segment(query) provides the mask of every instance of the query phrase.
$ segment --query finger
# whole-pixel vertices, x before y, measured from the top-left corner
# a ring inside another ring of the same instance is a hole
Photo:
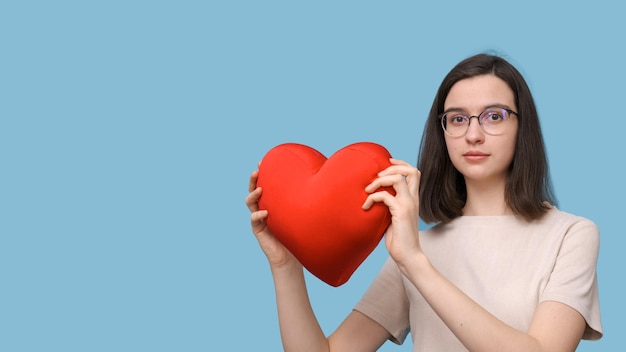
[[[382,202],[385,204],[389,207],[390,207],[394,199],[394,197],[389,193],[385,191],[379,191],[381,192],[376,192],[369,195],[364,202],[362,206],[362,209],[367,210],[371,208],[374,204],[378,202]]]
[[[259,174],[258,170],[256,170],[252,172],[249,180],[248,191],[250,192],[254,191],[257,187],[256,186],[258,178],[258,174]]]
[[[380,188],[387,187],[391,187],[395,190],[396,196],[400,196],[409,194],[409,190],[407,184],[404,179],[404,176],[399,174],[392,174],[394,175],[383,176],[378,178],[368,185],[365,189],[366,192],[370,193],[370,196],[377,193],[387,194],[391,198],[395,197],[386,191],[377,192]],[[372,198],[377,201],[381,201],[383,199],[379,199],[380,195],[379,196]],[[386,202],[387,206],[389,204]]]
[[[267,218],[268,212],[267,210],[257,210],[259,211],[252,212],[251,215],[251,222],[254,224],[263,222]]]
[[[416,170],[416,168],[410,165],[406,164],[400,164],[396,165],[392,165],[390,166],[378,173],[378,175],[401,174],[407,176],[412,173]]]
[[[245,201],[245,202],[247,206],[251,212],[254,212],[258,210],[258,201],[262,193],[262,188],[258,187],[252,191],[246,196]]]
[[[409,163],[403,160],[392,158],[390,158],[390,163],[394,165],[403,165],[412,166]]]
[[[377,190],[381,187],[389,186],[393,186],[397,184],[401,183],[405,184],[404,177],[402,174],[392,174],[388,175],[384,175],[377,178],[365,187],[365,191],[369,193],[375,192]]]
[[[251,221],[251,225],[253,233],[256,234],[263,230],[266,226],[265,219],[267,218],[268,212],[267,210],[259,210],[261,211],[252,212],[250,217]]]
[[[419,192],[419,185],[421,176],[421,172],[416,168],[402,161],[398,161],[398,165],[391,166],[379,173],[380,176],[395,174],[399,174],[403,175],[406,181],[409,186],[410,191],[413,195],[417,195]]]
[[[371,193],[370,195],[376,194],[373,192],[382,193],[370,199],[372,201],[382,201],[391,208],[397,201],[406,202],[413,201],[417,196],[411,192],[407,183],[402,175],[397,174],[381,177],[376,180],[365,189]],[[394,188],[395,196],[386,191],[375,192],[381,187],[388,187],[390,186]],[[367,201],[368,208],[372,206],[371,202]],[[384,199],[379,197],[384,196]]]
[[[415,196],[419,195],[419,190],[421,178],[421,173],[418,169],[414,169],[414,170],[411,175],[410,174],[407,178],[407,182],[410,192]]]

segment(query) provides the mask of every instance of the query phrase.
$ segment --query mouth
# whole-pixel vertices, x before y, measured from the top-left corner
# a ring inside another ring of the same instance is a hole
[[[489,154],[481,152],[475,151],[470,151],[462,155],[467,157],[484,156],[489,156]]]
[[[471,162],[477,162],[482,161],[488,158],[489,154],[481,152],[475,151],[470,151],[462,155],[467,160]]]

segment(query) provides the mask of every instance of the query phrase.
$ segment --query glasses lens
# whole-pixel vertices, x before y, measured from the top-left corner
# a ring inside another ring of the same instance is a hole
[[[468,122],[469,118],[461,113],[455,112],[448,112],[442,116],[442,125],[445,132],[452,136],[458,136],[463,135],[466,131],[468,126]]]
[[[509,114],[506,109],[498,108],[489,108],[482,113],[479,117],[483,128],[486,133],[497,135],[503,133],[505,129],[506,122],[509,118]]]

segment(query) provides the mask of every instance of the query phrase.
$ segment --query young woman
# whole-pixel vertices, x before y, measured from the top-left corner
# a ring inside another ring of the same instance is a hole
[[[262,190],[256,187],[257,171],[252,173],[246,203],[251,212],[252,230],[268,259],[275,285],[281,334],[285,351],[376,351],[387,339],[401,344],[410,330],[415,351],[575,351],[581,339],[598,339],[602,336],[596,270],[600,233],[592,221],[560,211],[554,206],[544,145],[537,113],[530,91],[523,77],[509,62],[498,56],[480,54],[468,58],[456,65],[443,80],[432,105],[422,138],[418,168],[396,159],[365,190],[369,195],[362,208],[367,209],[377,202],[386,204],[393,218],[384,238],[389,258],[367,292],[334,333],[326,337],[320,328],[309,301],[302,266],[294,256],[274,238],[265,225],[267,211],[257,209]],[[419,231],[418,220],[420,216],[426,222],[435,224],[431,229]],[[396,195],[376,190],[383,186],[393,186]]]

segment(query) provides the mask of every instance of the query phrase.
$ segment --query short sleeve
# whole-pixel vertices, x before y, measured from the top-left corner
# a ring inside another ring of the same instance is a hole
[[[600,246],[599,231],[594,223],[586,219],[582,219],[573,223],[569,228],[563,239],[560,250],[548,283],[539,301],[557,301],[565,304],[577,310],[586,320],[587,325],[582,339],[593,340],[601,339],[603,333],[601,324],[597,275],[596,269]]]
[[[409,318],[409,301],[404,286],[401,274],[395,262],[390,258],[388,258],[381,270],[361,299],[357,304],[354,309],[364,314],[378,323],[386,329],[392,336],[391,341],[397,344],[402,344],[408,334],[410,325]]]

